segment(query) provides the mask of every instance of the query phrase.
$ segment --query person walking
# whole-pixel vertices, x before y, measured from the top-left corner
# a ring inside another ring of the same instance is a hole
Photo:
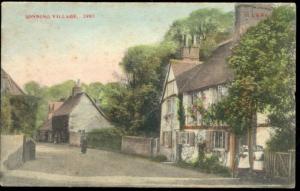
[[[81,153],[85,154],[87,151],[87,140],[86,135],[84,130],[83,129],[81,136],[80,143],[81,149]]]

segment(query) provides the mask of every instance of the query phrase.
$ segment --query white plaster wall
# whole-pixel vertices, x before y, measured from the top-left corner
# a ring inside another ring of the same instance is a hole
[[[172,68],[170,68],[170,69],[166,85],[164,95],[163,97],[164,99],[173,94],[179,95],[178,94],[178,90],[177,86],[176,81],[173,81],[175,78]],[[171,84],[174,84],[174,92],[170,91],[167,90],[169,90],[168,86],[169,84],[169,88]],[[172,83],[169,83],[170,82]]]
[[[87,96],[83,95],[80,100],[78,104],[73,110],[70,115],[69,120],[69,130],[75,132],[77,132],[84,129],[86,132],[90,132],[92,129],[96,129],[112,127],[114,126],[102,116],[94,106]]]
[[[268,123],[268,119],[267,114],[261,113],[257,113],[257,123],[258,125],[263,124],[264,124]]]
[[[257,145],[260,145],[264,147],[262,148],[266,148],[266,142],[270,139],[273,134],[274,132],[275,134],[274,128],[270,127],[257,127],[256,142]]]
[[[170,97],[168,98],[168,96],[176,94],[177,95],[178,95],[178,90],[177,86],[176,81],[173,81],[174,85],[174,92],[169,92],[167,86],[166,88],[163,96],[163,100],[164,100],[161,105],[161,114],[160,135],[160,153],[166,156],[167,156],[168,160],[173,161],[175,160],[176,152],[176,131],[179,131],[180,127],[180,126],[177,115],[177,106],[178,100],[177,96]],[[165,131],[172,131],[172,146],[173,147],[169,148],[166,147],[161,144],[163,139],[163,132]],[[170,115],[167,111],[167,99],[172,99],[174,100],[174,112]],[[167,78],[167,82],[171,81],[175,79],[174,74],[171,67],[170,68],[169,74]],[[169,115],[167,116],[169,116],[167,120],[166,120],[165,116]]]
[[[194,146],[190,146],[187,144],[183,145],[182,148],[182,155],[181,153],[182,160],[186,161],[187,162],[194,162],[197,160],[198,156],[198,149],[197,147],[198,143],[202,143],[206,141],[206,135],[208,130],[202,129],[197,129],[195,130],[185,130],[185,132],[194,132],[195,134],[195,144]],[[219,160],[220,160],[222,165],[229,167],[230,165],[230,150],[226,151],[224,150],[226,149],[219,149],[214,152],[220,152],[220,155]],[[213,154],[211,153],[205,153],[206,157],[209,157]]]

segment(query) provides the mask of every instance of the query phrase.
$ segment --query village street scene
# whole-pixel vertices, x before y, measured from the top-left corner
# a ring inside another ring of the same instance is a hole
[[[296,6],[292,3],[61,3],[5,2],[0,5],[2,10],[1,39],[1,115],[0,186],[131,187],[248,188],[295,188],[296,150],[295,94],[296,90]]]

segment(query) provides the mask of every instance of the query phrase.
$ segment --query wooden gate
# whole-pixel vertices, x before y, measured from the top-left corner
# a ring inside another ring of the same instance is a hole
[[[295,150],[289,150],[289,152],[275,152],[265,151],[265,155],[264,160],[266,175],[271,178],[278,177],[286,178],[290,181],[294,180],[295,176]]]

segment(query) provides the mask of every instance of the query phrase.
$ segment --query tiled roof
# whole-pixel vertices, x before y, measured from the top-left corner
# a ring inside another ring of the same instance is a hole
[[[63,104],[63,105],[58,108],[53,114],[53,117],[67,115],[69,115],[76,106],[80,101],[81,97],[85,95],[90,100],[93,105],[98,111],[102,116],[108,120],[110,120],[104,113],[100,107],[95,104],[95,103],[89,95],[83,92],[84,93],[78,93],[78,94],[74,96],[70,96]]]
[[[227,57],[231,55],[231,49],[233,42],[230,38],[230,40],[225,41],[218,46],[204,64],[198,65],[182,73],[176,77],[176,82],[180,93],[181,92],[187,92],[196,90],[224,83],[233,78],[233,74],[228,66],[226,61]]]
[[[199,64],[200,64],[202,63],[198,61],[186,60],[171,60],[170,63],[174,73],[175,77],[181,74],[186,71],[187,71],[196,66]]]
[[[8,73],[6,73],[1,67],[1,93],[8,93],[12,95],[25,95],[25,94],[22,89],[18,86],[10,76]]]

